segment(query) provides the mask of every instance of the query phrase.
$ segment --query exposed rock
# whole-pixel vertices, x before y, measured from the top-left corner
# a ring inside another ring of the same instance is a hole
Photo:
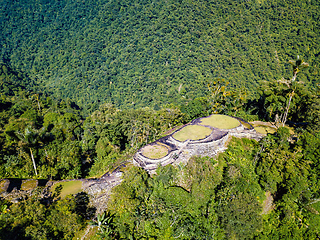
[[[91,196],[90,201],[90,205],[95,207],[97,210],[96,214],[102,213],[107,207],[107,203],[111,193],[111,189],[121,183],[122,172],[118,169],[116,170],[110,174],[108,173],[103,176],[99,179],[89,180],[85,180],[82,185],[84,192],[88,193]]]

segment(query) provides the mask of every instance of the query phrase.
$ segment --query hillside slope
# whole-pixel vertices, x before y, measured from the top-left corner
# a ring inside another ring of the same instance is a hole
[[[291,73],[286,63],[297,55],[301,55],[307,60],[311,67],[299,78],[307,84],[318,82],[320,42],[319,25],[320,5],[318,1],[301,2],[291,1],[189,1],[185,0],[177,1],[122,0],[110,1],[101,0],[75,1],[68,0],[58,1],[49,0],[33,1],[18,1],[0,0],[0,59],[10,63],[12,67],[27,73],[45,91],[58,98],[70,98],[80,104],[89,107],[90,103],[111,102],[121,108],[148,106],[156,107],[171,102],[183,102],[206,94],[207,82],[219,78],[225,78],[235,87],[246,87],[253,92],[260,80],[270,80],[290,77]]]

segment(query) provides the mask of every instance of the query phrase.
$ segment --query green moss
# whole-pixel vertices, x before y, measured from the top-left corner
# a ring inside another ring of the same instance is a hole
[[[195,125],[189,125],[176,132],[172,137],[179,141],[183,142],[189,139],[192,140],[196,140],[203,139],[211,134],[212,130],[209,128],[203,126]]]

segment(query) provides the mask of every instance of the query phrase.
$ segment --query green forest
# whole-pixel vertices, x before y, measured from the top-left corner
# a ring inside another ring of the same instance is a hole
[[[319,72],[319,47],[320,41],[319,4],[316,0],[302,1],[193,1],[189,0],[181,1],[120,0],[108,1],[103,0],[25,1],[0,0],[0,41],[1,45],[0,58],[9,63],[12,67],[28,74],[30,87],[38,86],[44,92],[57,99],[70,99],[87,109],[95,108],[105,102],[112,103],[115,107],[128,108],[151,107],[157,110],[163,105],[174,102],[181,104],[206,95],[207,83],[217,78],[225,79],[235,88],[247,88],[252,95],[262,80],[268,81],[290,76],[292,70],[285,64],[297,54],[308,60],[310,67],[299,77],[306,85],[315,86]]]
[[[97,178],[123,164],[123,182],[114,188],[104,212],[99,214],[89,203],[91,196],[83,192],[62,197],[60,188],[48,195],[41,194],[43,187],[37,187],[28,195],[13,202],[0,196],[0,239],[81,239],[88,233],[88,239],[320,239],[320,83],[319,79],[320,27],[320,3],[314,0],[306,1],[203,1],[179,0],[175,1],[123,0],[106,1],[0,0],[0,195],[2,190],[3,179],[20,179],[57,180]],[[127,163],[139,149],[197,118],[214,113],[224,114],[250,121],[273,122],[278,130],[259,141],[242,138],[230,138],[226,151],[213,158],[193,156],[187,164],[160,166],[153,176],[143,169]]]

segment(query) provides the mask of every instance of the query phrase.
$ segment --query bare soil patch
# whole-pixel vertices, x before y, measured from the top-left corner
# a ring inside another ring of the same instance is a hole
[[[271,192],[267,191],[265,194],[266,198],[263,203],[263,210],[262,214],[266,214],[270,213],[270,212],[273,208],[273,198],[271,194]]]

